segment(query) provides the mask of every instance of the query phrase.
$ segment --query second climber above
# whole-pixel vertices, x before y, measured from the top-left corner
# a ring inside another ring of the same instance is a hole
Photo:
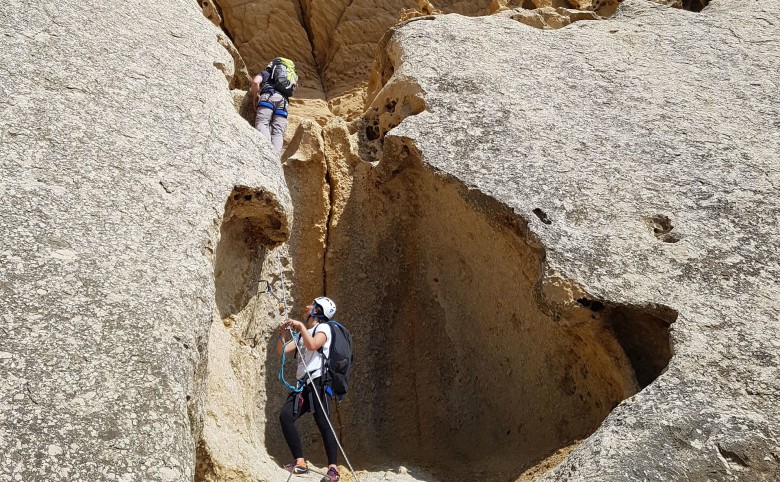
[[[252,102],[256,109],[255,127],[263,136],[271,142],[278,155],[281,155],[285,132],[287,125],[289,98],[293,95],[296,88],[298,78],[293,61],[282,57],[277,57],[270,62],[265,69],[257,74],[253,79],[250,91]]]

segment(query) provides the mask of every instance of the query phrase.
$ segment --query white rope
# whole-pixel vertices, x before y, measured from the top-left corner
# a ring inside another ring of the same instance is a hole
[[[360,481],[349,460],[340,442],[319,394],[319,390],[315,389],[314,380],[306,365],[303,353],[299,345],[295,342],[293,329],[288,326],[287,328],[292,338],[292,341],[295,345],[301,362],[304,363],[305,370],[311,384],[312,388],[320,407],[333,434],[336,442],[348,466],[350,471],[357,482]],[[283,269],[278,249],[276,250],[276,256],[281,277],[283,304],[284,304],[285,322],[289,319],[289,312],[286,300],[286,289]],[[286,347],[283,345],[282,350]],[[322,372],[321,376],[325,375]]]

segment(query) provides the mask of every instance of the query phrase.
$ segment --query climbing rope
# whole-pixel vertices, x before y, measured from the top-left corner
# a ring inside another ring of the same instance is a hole
[[[360,482],[340,442],[334,427],[331,422],[328,412],[324,409],[324,404],[319,394],[319,390],[313,389],[312,391],[315,395],[322,413],[324,414],[329,427],[333,434],[338,447],[340,450],[350,471],[357,482]],[[281,287],[284,307],[285,321],[289,319],[289,312],[286,300],[286,289],[283,266],[282,265],[278,248],[276,251],[276,258],[281,278]],[[304,355],[299,344],[294,340],[295,334],[291,327],[286,327],[290,333],[301,361],[304,362]],[[305,371],[310,383],[315,387],[313,378],[307,367]],[[282,352],[282,363],[284,363],[284,354],[285,350],[283,345]],[[285,385],[289,387],[291,386],[285,381]],[[288,482],[291,479],[288,476]],[[301,390],[304,388],[301,385]],[[299,379],[298,384],[301,382]]]
[[[278,379],[283,382],[287,388],[296,393],[303,391],[305,384],[300,380],[296,381],[296,386],[294,387],[287,382],[284,375],[284,367],[286,360],[286,351],[284,347],[287,343],[283,343],[280,369],[278,373]],[[281,278],[282,304],[284,312],[284,320],[289,319],[289,311],[286,299],[286,288],[283,268],[278,248],[276,254],[276,258]],[[295,339],[295,333],[291,328],[290,330],[292,337],[291,341],[297,345],[297,341]],[[284,342],[283,337],[282,340]]]
[[[278,379],[290,390],[296,393],[299,393],[303,391],[305,384],[300,380],[296,381],[296,386],[293,386],[289,383],[287,381],[284,374],[284,367],[286,360],[286,354],[283,348],[281,358],[281,365],[278,374]],[[294,337],[291,341],[295,342]]]

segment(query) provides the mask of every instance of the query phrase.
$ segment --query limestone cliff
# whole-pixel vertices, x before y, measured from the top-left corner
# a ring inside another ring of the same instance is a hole
[[[328,294],[348,300],[341,317],[357,321],[363,359],[356,382],[373,388],[362,393],[349,421],[356,432],[374,435],[354,442],[354,451],[375,457],[418,461],[442,480],[476,477],[510,481],[542,455],[586,437],[544,480],[776,480],[780,474],[778,400],[778,298],[777,217],[779,98],[770,73],[779,67],[777,6],[758,2],[717,2],[698,14],[638,1],[626,1],[613,18],[600,22],[579,22],[551,33],[512,21],[515,12],[473,19],[455,16],[425,17],[406,24],[386,39],[363,122],[352,129],[362,141],[364,159],[377,164],[355,164],[339,225],[329,234]],[[493,60],[478,72],[463,70],[486,56]]]
[[[732,88],[705,76],[717,58],[704,56],[691,68],[682,53],[690,47],[674,43],[682,31],[699,39],[701,51],[730,44],[719,23],[735,12],[714,6],[699,15],[638,2],[628,3],[613,19],[591,26],[580,22],[554,37],[519,24],[551,29],[613,13],[618,3],[541,4],[517,9],[509,2],[490,6],[496,17],[470,20],[455,16],[422,18],[385,37],[371,72],[365,113],[350,123],[332,117],[321,127],[310,123],[297,131],[285,154],[288,181],[300,188],[297,212],[311,220],[293,230],[295,260],[325,253],[325,291],[341,302],[340,319],[352,321],[362,362],[355,375],[358,389],[346,406],[347,450],[366,464],[377,466],[395,460],[426,468],[442,481],[476,476],[509,481],[547,455],[587,437],[603,423],[621,426],[656,410],[675,415],[675,423],[693,430],[710,427],[704,443],[692,438],[685,462],[662,462],[624,448],[602,463],[601,444],[655,443],[659,454],[668,443],[664,422],[636,424],[618,435],[604,427],[576,449],[569,459],[593,465],[589,476],[630,481],[648,472],[665,479],[678,472],[771,480],[778,471],[772,441],[757,446],[756,432],[702,418],[705,408],[693,402],[675,412],[678,403],[724,382],[717,377],[703,380],[695,362],[704,346],[679,341],[709,312],[692,299],[723,299],[736,293],[728,287],[706,289],[684,273],[701,272],[718,237],[692,238],[680,218],[700,227],[717,223],[723,212],[697,214],[684,194],[691,183],[709,186],[707,197],[718,196],[720,170],[701,172],[696,161],[700,138],[689,139],[690,125],[709,126],[733,104],[712,101],[726,91],[731,99],[744,98],[739,89],[761,74],[771,28],[757,29],[745,78]],[[312,16],[307,26],[324,80],[328,78],[328,48],[334,42],[324,14]],[[762,434],[774,434],[776,420],[760,407]],[[272,454],[286,456],[278,433],[266,441]],[[479,76],[459,66],[484,63],[485,54],[493,59]],[[418,13],[439,13],[447,5],[419,5]],[[554,477],[578,479],[578,475],[563,464]],[[754,420],[754,412],[731,411],[732,420]],[[751,26],[750,6],[736,12],[739,21]],[[685,103],[666,99],[675,89],[686,93]],[[759,369],[749,377],[762,385],[770,381]],[[298,288],[303,299],[317,294],[317,287]],[[628,105],[642,105],[644,114],[626,112]],[[318,6],[303,4],[304,18]],[[317,434],[309,430],[306,437],[316,447]],[[673,63],[660,75],[654,71],[666,62]],[[739,399],[739,387],[732,386],[731,400]],[[478,99],[502,99],[486,107]],[[501,45],[523,45],[510,53]],[[726,401],[710,410],[722,410],[733,402]],[[671,127],[685,125],[684,137]],[[534,468],[523,480],[543,472]],[[329,195],[317,188],[325,181]],[[750,231],[766,235],[757,224]]]
[[[228,83],[235,75],[233,57],[217,38],[222,35],[190,1],[109,3],[100,1],[37,2],[9,0],[0,11],[2,38],[0,78],[0,236],[0,305],[4,317],[0,334],[0,480],[160,481],[193,480],[195,446],[202,433],[208,332],[216,308],[214,263],[221,250],[220,224],[231,225],[234,246],[260,253],[288,239],[291,210],[290,197],[274,153],[234,111]],[[239,265],[227,275],[239,279],[247,267]]]
[[[273,325],[322,292],[338,302],[338,317],[355,335],[357,367],[343,408],[338,432],[361,480],[777,480],[780,474],[778,259],[778,88],[771,74],[780,68],[776,4],[763,2],[591,1],[570,0],[294,1],[173,0],[162,7],[147,1],[115,5],[11,1],[0,14],[4,43],[0,73],[0,192],[7,201],[0,209],[0,303],[6,318],[0,341],[0,480],[281,480],[289,456],[275,419],[286,392],[276,379]],[[245,120],[253,116],[245,94],[248,78],[276,54],[295,58],[303,78],[281,162]],[[313,466],[325,462],[312,421],[300,420],[306,454]]]
[[[213,0],[205,0],[202,4],[204,14],[230,33],[252,75],[262,69],[272,57],[283,55],[295,60],[301,73],[301,88],[297,97],[315,102],[302,102],[310,108],[315,105],[309,116],[319,118],[323,124],[324,107],[320,101],[326,100],[331,113],[351,121],[364,111],[365,87],[375,55],[377,45],[387,30],[402,20],[422,15],[452,13],[468,16],[482,16],[515,7],[523,14],[541,9],[541,15],[548,8],[567,18],[573,14],[570,10],[594,12],[602,16],[612,15],[619,4],[618,0],[328,0]],[[656,0],[666,5],[698,11],[708,4],[707,0]],[[570,22],[554,20],[545,25],[556,29]]]

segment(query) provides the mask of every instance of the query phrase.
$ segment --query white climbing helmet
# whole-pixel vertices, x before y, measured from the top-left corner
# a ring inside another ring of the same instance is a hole
[[[319,297],[315,298],[314,302],[322,308],[324,316],[330,319],[335,315],[336,311],[336,304],[330,298],[322,296],[324,297]]]

